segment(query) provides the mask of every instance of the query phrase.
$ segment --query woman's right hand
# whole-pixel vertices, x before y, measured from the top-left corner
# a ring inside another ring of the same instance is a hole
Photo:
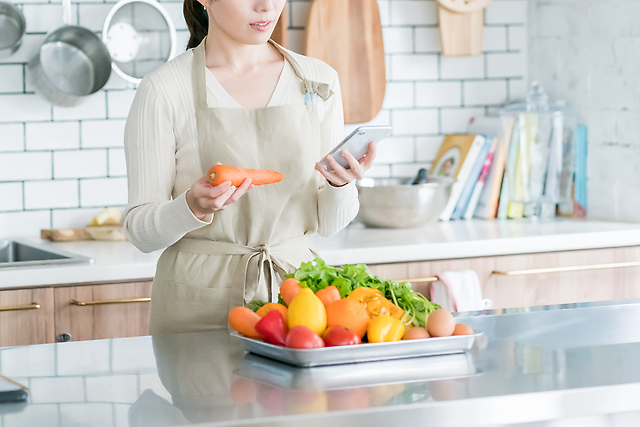
[[[213,213],[221,211],[227,206],[235,202],[252,188],[251,179],[247,179],[238,187],[232,186],[229,181],[224,182],[216,186],[211,186],[207,174],[194,183],[190,189],[186,194],[186,200],[189,207],[195,216],[202,221],[206,222],[210,222]]]

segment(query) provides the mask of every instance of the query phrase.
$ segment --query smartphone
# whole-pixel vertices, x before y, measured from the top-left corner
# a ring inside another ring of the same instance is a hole
[[[356,159],[360,159],[367,151],[369,143],[373,141],[378,143],[390,134],[392,130],[392,126],[361,126],[356,129],[327,154],[334,158],[342,167],[349,170],[350,167],[346,159],[342,156],[341,152],[346,150],[352,154]],[[320,162],[328,171],[334,170],[324,157]]]

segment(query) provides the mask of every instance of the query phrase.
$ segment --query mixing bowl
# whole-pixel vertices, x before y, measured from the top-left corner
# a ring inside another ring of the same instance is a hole
[[[430,178],[426,184],[410,185],[414,178],[366,178],[356,182],[359,194],[360,210],[356,220],[368,227],[383,228],[415,228],[436,221],[446,205],[453,180],[449,178]]]

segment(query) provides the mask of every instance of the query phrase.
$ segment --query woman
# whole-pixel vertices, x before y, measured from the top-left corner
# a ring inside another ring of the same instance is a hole
[[[285,4],[285,0],[185,0],[184,13],[191,35],[187,51],[145,77],[138,88],[126,125],[125,135],[129,188],[129,204],[124,222],[128,239],[144,252],[166,248],[159,261],[152,291],[151,333],[205,330],[226,326],[229,308],[255,299],[275,300],[282,275],[314,257],[309,237],[315,232],[327,237],[337,232],[354,218],[359,208],[354,180],[362,177],[375,157],[375,144],[371,144],[366,155],[358,160],[343,152],[351,167],[345,170],[330,158],[333,169],[330,173],[316,162],[341,140],[344,133],[342,103],[337,73],[326,64],[283,49],[269,39]],[[216,162],[246,168],[277,170],[285,176],[282,182],[253,188],[249,179],[236,188],[227,182],[212,188],[205,174]]]

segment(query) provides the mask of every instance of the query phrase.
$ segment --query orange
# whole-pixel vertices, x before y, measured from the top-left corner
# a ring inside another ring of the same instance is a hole
[[[369,322],[369,317],[363,304],[356,300],[344,298],[331,303],[326,309],[327,319],[327,326],[341,326],[347,328],[354,333],[361,339],[366,333]]]
[[[288,309],[284,305],[277,303],[268,303],[257,310],[256,314],[258,314],[261,318],[265,316],[269,311],[276,310],[281,312],[286,326],[288,322]]]

